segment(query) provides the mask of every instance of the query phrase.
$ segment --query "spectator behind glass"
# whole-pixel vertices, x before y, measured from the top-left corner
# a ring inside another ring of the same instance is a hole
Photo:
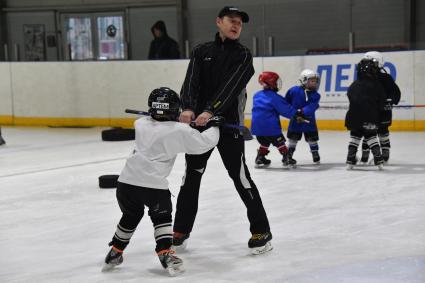
[[[151,42],[149,52],[148,59],[152,60],[159,59],[179,59],[180,57],[179,47],[177,42],[175,40],[168,36],[165,24],[162,20],[158,21],[152,26],[151,31],[154,37],[154,38]]]

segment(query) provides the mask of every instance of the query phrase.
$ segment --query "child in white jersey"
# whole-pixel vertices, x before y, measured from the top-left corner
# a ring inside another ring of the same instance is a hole
[[[143,117],[135,121],[136,139],[135,143],[136,147],[128,159],[119,177],[116,195],[122,215],[112,240],[109,245],[113,246],[105,258],[105,264],[102,271],[109,270],[123,262],[123,253],[144,214],[144,206],[149,208],[149,215],[153,223],[156,246],[155,250],[163,267],[173,276],[184,270],[182,260],[176,256],[170,248],[172,244],[172,209],[171,196],[168,186],[167,177],[170,173],[178,153],[201,154],[215,147],[219,139],[219,131],[217,127],[224,123],[223,117],[212,117],[207,124],[209,128],[201,133],[187,124],[176,122],[180,111],[180,100],[177,94],[169,88],[162,87],[152,91],[149,97],[149,112],[152,117]]]

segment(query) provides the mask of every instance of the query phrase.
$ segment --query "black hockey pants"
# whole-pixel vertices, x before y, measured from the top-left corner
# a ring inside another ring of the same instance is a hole
[[[348,147],[348,153],[347,160],[351,160],[354,161],[361,139],[364,138],[364,140],[372,152],[375,158],[381,158],[381,150],[379,144],[379,142],[377,136],[377,131],[365,131],[362,129],[359,129],[355,130],[351,130],[350,133],[350,141]]]
[[[125,249],[129,242],[144,214],[144,206],[146,205],[149,209],[148,213],[154,226],[154,233],[156,244],[156,252],[170,248],[172,244],[172,210],[171,195],[169,190],[155,189],[140,187],[118,182],[116,194],[119,206],[123,214],[117,226],[117,229],[112,240],[112,245],[121,250]]]
[[[244,142],[243,137],[237,134],[226,133],[222,133],[217,147],[229,175],[233,180],[235,187],[247,209],[247,213],[250,224],[250,230],[252,234],[259,233],[269,232],[270,228],[267,216],[263,206],[262,201],[256,186],[250,176],[250,174],[245,162],[244,147]],[[186,155],[186,170],[184,180],[179,193],[177,201],[174,228],[174,232],[189,233],[192,231],[198,208],[198,202],[200,185],[201,179],[206,167],[209,158],[213,149],[201,155]]]
[[[389,150],[391,146],[390,141],[388,125],[380,125],[377,132],[380,145],[382,150]],[[368,151],[369,149],[369,147],[366,141],[364,139],[362,145],[362,150],[364,151]]]

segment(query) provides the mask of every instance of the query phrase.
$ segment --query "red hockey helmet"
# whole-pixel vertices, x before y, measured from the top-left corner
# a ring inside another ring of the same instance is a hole
[[[276,91],[280,90],[282,86],[282,82],[278,74],[274,72],[265,71],[260,74],[258,80],[259,82],[263,87],[272,89]]]

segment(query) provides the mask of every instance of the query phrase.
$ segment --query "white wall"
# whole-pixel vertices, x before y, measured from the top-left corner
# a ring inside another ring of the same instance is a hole
[[[152,89],[162,86],[167,86],[179,92],[187,69],[188,60],[177,60],[173,61],[128,61],[106,62],[60,62],[0,63],[0,116],[29,117],[70,118],[118,118],[133,117],[123,112],[125,108],[147,109],[147,98]],[[322,96],[321,105],[347,105],[346,91],[341,89],[347,88],[354,78],[354,65],[361,58],[362,54],[342,55],[304,56],[261,58],[254,58],[255,74],[248,85],[248,103],[246,108],[247,118],[249,118],[252,106],[252,95],[259,90],[257,79],[260,72],[264,70],[275,71],[281,75],[283,82],[282,95],[290,87],[297,84],[298,75],[304,67],[315,70],[327,64],[332,70],[332,75],[328,76],[323,72],[320,90]],[[410,52],[400,52],[384,53],[385,60],[393,65],[397,73],[397,82],[402,92],[402,104],[425,104],[425,89],[423,85],[425,78],[425,51],[414,51]],[[406,110],[394,110],[394,120],[425,120],[425,108],[414,108]],[[318,114],[318,119],[331,120],[343,120],[346,110],[329,110],[321,109]]]
[[[5,64],[1,63],[0,66],[0,116],[11,116],[13,112],[12,111],[13,106],[12,105],[12,91],[11,84],[10,69],[9,71],[10,66],[9,64]]]
[[[413,57],[414,67],[413,65],[414,70],[414,74],[413,78],[414,82],[414,86],[413,90],[414,94],[414,100],[415,104],[420,105],[425,105],[425,51],[417,51],[419,52],[414,52]],[[414,112],[415,116],[414,115],[415,120],[425,120],[425,108],[416,108]]]
[[[35,63],[11,63],[11,70],[13,77],[14,116],[19,117],[59,117],[82,118],[111,118],[125,117],[124,108],[131,108],[146,109],[147,98],[151,90],[159,86],[168,86],[178,91],[184,78],[184,74],[182,70],[186,68],[187,62],[181,61],[125,61],[121,62],[89,62],[79,63],[75,62]],[[2,64],[4,73],[8,76],[8,64]],[[0,114],[10,114],[2,106]],[[3,91],[1,98],[3,102]]]

